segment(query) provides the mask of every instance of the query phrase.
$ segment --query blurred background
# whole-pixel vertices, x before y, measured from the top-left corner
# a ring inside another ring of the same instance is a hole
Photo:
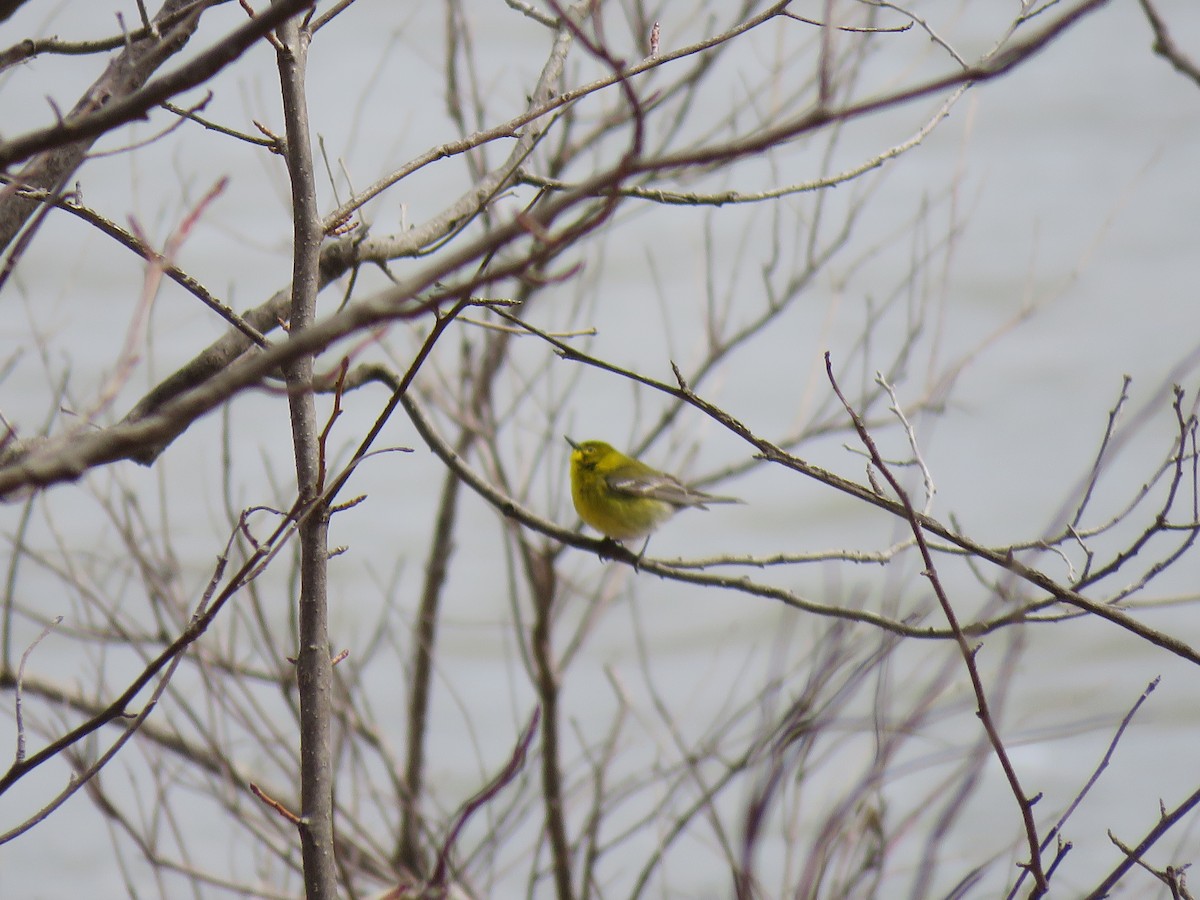
[[[907,147],[844,184],[753,203],[669,204],[624,197],[606,223],[551,262],[544,286],[512,280],[486,285],[490,297],[525,299],[519,317],[616,366],[671,384],[673,362],[700,396],[813,465],[868,485],[866,456],[825,376],[824,352],[890,461],[914,456],[875,373],[893,387],[933,484],[931,516],[1070,585],[1154,527],[1179,435],[1172,385],[1189,417],[1200,389],[1196,299],[1200,86],[1153,53],[1154,34],[1139,3],[1114,1],[1083,17],[1032,59],[959,95],[949,89],[776,144],[760,155],[663,173],[648,186],[700,193],[765,191],[830,177]],[[474,492],[462,490],[441,604],[425,745],[423,845],[436,848],[452,813],[504,765],[539,699],[529,647],[533,613],[520,548],[552,553],[556,583],[551,637],[558,666],[568,834],[595,850],[589,890],[604,896],[733,896],[732,866],[752,861],[759,896],[1002,896],[1027,854],[1018,807],[985,743],[957,647],[798,609],[766,597],[642,573],[514,526]],[[912,548],[871,559],[911,537],[906,522],[809,477],[755,459],[755,449],[698,411],[616,373],[559,358],[543,340],[514,335],[480,420],[464,406],[497,319],[472,311],[440,341],[415,384],[445,436],[476,425],[482,436],[466,462],[536,514],[572,529],[563,435],[606,441],[746,505],[681,514],[653,537],[650,558],[710,561],[704,571],[773,587],[809,602],[941,630],[946,626]],[[12,896],[295,896],[300,884],[288,825],[234,785],[244,779],[287,787],[296,744],[286,656],[294,652],[294,551],[288,547],[194,647],[148,723],[222,755],[221,765],[137,737],[80,795],[0,851],[0,879]],[[27,658],[27,676],[107,703],[189,619],[246,507],[289,508],[295,488],[285,397],[275,388],[246,391],[189,428],[151,468],[122,461],[0,509],[9,554],[5,639],[14,660],[54,615],[65,617]],[[1089,616],[999,629],[975,639],[995,717],[1044,835],[1081,790],[1140,694],[1161,678],[1062,835],[1073,843],[1052,882],[1067,896],[1084,895],[1122,858],[1106,831],[1134,846],[1168,809],[1197,790],[1192,742],[1199,707],[1194,664]],[[522,113],[554,34],[515,3],[409,4],[359,0],[315,36],[307,79],[322,214],[423,152]],[[340,665],[339,834],[382,861],[395,858],[418,614],[447,469],[399,412],[375,445],[414,449],[362,461],[342,496],[367,498],[332,521],[331,637]],[[229,327],[174,283],[161,287],[132,376],[118,381],[116,359],[134,320],[146,264],[85,222],[61,212],[47,217],[2,290],[0,411],[22,436],[107,426]],[[222,176],[230,180],[187,236],[176,262],[236,310],[258,305],[290,282],[291,205],[281,156],[157,112],[101,138],[76,180],[81,202],[159,247]],[[689,93],[674,88],[691,55],[632,80],[648,108],[645,153],[674,152],[754,135],[812,107],[822,29],[781,17],[719,47]],[[1065,13],[1054,4],[1010,33],[1017,7],[925,0],[910,5],[792,3],[796,16],[909,30],[832,36],[838,104],[886,95],[1018,42]],[[479,896],[551,896],[536,761],[458,839],[458,871]],[[1135,618],[1194,647],[1200,644],[1193,531],[1158,534],[1112,577],[1081,591],[1101,603],[1120,597]],[[360,214],[372,237],[403,233],[437,215],[509,151],[508,140],[430,164],[368,202]],[[613,164],[630,140],[617,88],[581,99],[524,165],[574,184]],[[99,74],[107,57],[43,54],[0,74],[0,120],[5,138],[51,123]],[[239,131],[283,131],[273,50],[263,41],[201,88],[175,100]],[[757,13],[701,3],[605,4],[603,41],[627,63],[647,53],[642,23],[659,21],[664,56]],[[138,20],[134,4],[113,2],[27,4],[3,25],[5,47],[27,37],[95,38]],[[984,621],[1040,595],[986,562],[941,553],[938,571],[963,622]],[[20,781],[0,802],[4,832],[31,816],[112,741],[106,730]],[[326,370],[348,351],[403,373],[430,329],[420,318],[325,354]],[[327,447],[344,465],[390,395],[381,384],[346,393]],[[405,257],[337,280],[319,298],[324,316],[427,265]],[[34,692],[23,699],[35,749],[87,713]],[[1157,6],[1180,49],[1200,59],[1200,6],[1166,1]],[[1184,865],[1200,846],[1192,817],[1154,847],[1152,865]],[[218,40],[246,17],[234,3],[210,9],[181,60]],[[536,185],[506,187],[467,236],[512,218],[536,197]],[[577,45],[564,66],[565,89],[603,77],[607,68]],[[1196,524],[1194,446],[1191,442],[1172,524]],[[1038,550],[1069,523],[1092,484],[1078,528],[1104,531]],[[1113,896],[1170,896],[1143,871]],[[608,797],[597,843],[587,844],[595,793]],[[919,506],[926,498],[920,469],[896,465]],[[1094,483],[1088,481],[1116,407],[1121,411]],[[261,538],[278,520],[260,511],[250,527]],[[388,885],[363,876],[360,897]],[[11,685],[5,729],[15,744]]]

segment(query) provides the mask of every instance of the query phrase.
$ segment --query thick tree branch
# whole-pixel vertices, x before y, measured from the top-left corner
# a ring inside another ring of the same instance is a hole
[[[298,532],[300,547],[299,645],[295,661],[300,712],[300,777],[301,811],[299,829],[303,858],[307,900],[336,900],[338,893],[337,863],[334,840],[333,767],[331,737],[333,668],[328,631],[328,543],[329,509],[324,495],[324,459],[313,391],[314,351],[296,355],[285,365],[297,482],[297,506],[305,511]],[[289,320],[291,336],[301,335],[314,323],[319,281],[319,254],[323,234],[318,214],[305,81],[310,34],[294,17],[278,28],[277,53],[286,126],[286,156],[291,187],[294,231],[292,295]]]

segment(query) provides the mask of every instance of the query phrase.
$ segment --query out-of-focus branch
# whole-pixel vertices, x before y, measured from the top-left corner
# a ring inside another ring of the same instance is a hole
[[[924,566],[923,575],[928,579],[953,633],[976,697],[977,713],[1020,809],[1029,848],[1029,861],[1021,867],[1027,869],[1034,879],[1033,897],[1040,897],[1048,891],[1048,884],[1041,857],[1041,847],[1032,808],[1038,798],[1025,793],[991,712],[991,708],[975,658],[977,650],[969,644],[939,576],[920,521],[925,516],[918,512],[900,481],[893,473],[861,419],[842,392],[835,378],[830,353],[825,353],[826,370],[831,385],[849,416],[876,469],[880,471],[898,497],[919,549]]]
[[[1200,87],[1200,66],[1180,49],[1169,32],[1164,20],[1150,0],[1139,0],[1154,33],[1154,52],[1164,58],[1178,71],[1195,82]]]
[[[559,242],[551,230],[557,219],[580,203],[596,205],[587,197],[576,193],[545,204],[525,216],[498,225],[485,235],[438,256],[437,263],[390,288],[345,308],[261,352],[236,359],[201,383],[182,388],[173,398],[157,406],[153,413],[134,421],[126,420],[100,432],[71,432],[11,454],[0,471],[0,497],[28,484],[44,485],[80,477],[90,467],[122,459],[150,459],[196,420],[240,391],[253,386],[299,356],[324,350],[336,341],[381,324],[424,316],[455,298],[471,296],[483,280],[496,280],[528,271],[532,261],[544,262],[571,244]],[[466,265],[522,239],[529,242],[528,250],[490,268],[486,276],[472,275],[450,287],[435,287],[443,279],[460,272]],[[593,228],[601,219],[586,214],[563,229],[575,237],[591,223]]]
[[[621,189],[618,193],[623,196],[666,205],[705,206],[722,206],[736,204],[759,203],[801,193],[806,193],[840,185],[855,179],[920,145],[949,114],[952,107],[967,88],[961,85],[918,130],[909,138],[866,160],[838,173],[811,180],[758,191],[729,190],[716,193],[686,192],[644,185],[632,185]],[[574,185],[560,180],[546,177],[521,168],[517,174],[518,180],[543,189],[559,191],[572,189]]]
[[[0,21],[8,20],[19,8],[25,4],[29,0],[0,0]]]
[[[617,198],[622,178],[659,171],[708,166],[750,156],[833,122],[859,118],[886,108],[976,81],[996,77],[1033,56],[1083,16],[1108,0],[1088,0],[1032,37],[964,71],[834,111],[820,110],[748,137],[681,154],[624,158],[616,169],[584,181],[567,194],[576,202],[583,196]],[[449,207],[424,224],[398,235],[358,240],[347,238],[326,246],[321,257],[322,286],[363,261],[383,261],[410,254],[443,239],[481,209],[514,176],[555,109],[601,87],[626,83],[636,72],[674,57],[669,55],[632,66],[585,87],[561,93],[549,89],[559,74],[572,33],[564,28],[549,58],[527,111],[503,129],[515,129],[520,121],[529,123],[506,161]],[[183,391],[191,389],[227,365],[250,346],[244,335],[228,334],[140,401],[127,417],[127,422],[140,420]],[[287,292],[282,291],[242,318],[265,332],[285,313]],[[776,16],[786,4],[781,4],[721,36],[724,41]],[[152,462],[163,446],[151,442],[136,457],[142,462]],[[361,201],[357,198],[328,217],[333,220]],[[496,249],[503,245],[495,232]]]
[[[388,253],[363,248],[356,238],[347,238],[325,245],[320,262],[320,288],[324,287],[363,261],[392,259],[396,255],[414,255],[432,242],[443,239],[465,220],[473,217],[508,184],[551,122],[539,114],[529,114],[525,120],[528,126],[520,135],[508,158],[440,213],[424,224],[402,234],[402,247],[388,241]],[[222,337],[147,394],[126,416],[125,422],[137,422],[157,412],[163,405],[224,369],[251,347],[252,343],[242,334],[231,333]],[[566,57],[572,43],[570,32],[563,31],[555,42],[530,99],[530,110],[548,106],[561,90],[561,76]],[[279,320],[286,315],[290,292],[286,289],[278,292],[264,303],[243,315],[244,321],[265,333],[278,326]],[[387,180],[331,213],[324,222],[326,229],[347,216],[368,197],[392,182]],[[137,456],[138,461],[150,464],[165,447],[165,443],[148,445]],[[494,249],[503,247],[503,229],[493,229]],[[438,149],[421,159],[432,161],[445,155]],[[449,265],[433,281],[455,271],[456,265]],[[524,229],[519,226],[513,235],[522,233]]]
[[[941,94],[963,85],[987,81],[1000,77],[1036,56],[1087,15],[1107,4],[1110,0],[1086,0],[1032,36],[999,51],[982,61],[953,73],[841,107],[820,107],[769,128],[760,129],[742,138],[715,145],[704,145],[682,152],[646,158],[631,167],[630,175],[708,165],[745,158],[833,123],[855,120],[926,97]]]
[[[231,0],[191,0],[181,5],[176,3],[176,12],[170,13],[160,12],[149,27],[145,26],[106,38],[77,41],[66,41],[53,37],[23,40],[0,52],[0,73],[16,64],[43,54],[71,56],[89,55],[115,50],[150,37],[157,37],[199,7],[231,2]],[[18,5],[25,0],[3,0],[0,4],[0,22],[6,17],[5,7]]]
[[[533,663],[535,687],[542,713],[541,730],[541,781],[544,833],[550,849],[550,864],[558,900],[571,900],[573,893],[571,880],[572,868],[571,845],[567,834],[564,783],[566,775],[561,744],[561,679],[552,639],[552,628],[554,604],[557,597],[553,567],[542,560],[538,570],[545,577],[529,578],[534,608],[534,618],[530,636],[530,653]],[[527,556],[525,562],[536,565],[540,562]]]
[[[258,564],[274,550],[273,541],[240,568],[229,586],[212,601],[212,596],[224,572],[226,557],[219,559],[208,589],[199,605],[196,615],[186,629],[146,665],[139,674],[118,697],[83,723],[67,732],[32,755],[11,765],[0,778],[0,796],[31,771],[82,740],[108,723],[125,718],[129,705],[165,666],[173,666],[180,654],[206,630],[222,607]],[[151,707],[147,705],[142,712],[147,715]],[[282,528],[276,532],[276,537],[284,533]]]
[[[536,733],[542,712],[535,709],[523,731],[517,739],[510,758],[502,770],[498,773],[460,808],[439,850],[437,862],[430,880],[431,885],[442,890],[446,889],[450,872],[450,856],[461,833],[473,815],[494,799],[499,792],[512,783],[525,765],[529,748]]]
[[[69,197],[56,196],[46,191],[27,192],[31,198],[41,202],[49,203],[93,226],[148,262],[162,266],[162,273],[194,296],[252,342],[264,347],[268,341],[261,332],[228,306],[212,295],[207,288],[194,277],[181,269],[173,259],[167,259],[139,236],[120,226],[93,209],[79,205]]]
[[[34,152],[45,151],[31,160],[14,176],[12,184],[0,193],[0,248],[8,247],[34,211],[42,208],[41,203],[17,193],[17,188],[41,190],[57,194],[82,163],[94,141],[103,131],[72,133],[79,123],[90,122],[127,98],[144,85],[153,72],[186,45],[198,26],[201,14],[217,0],[167,0],[155,18],[155,33],[132,35],[120,45],[125,47],[110,63],[103,74],[84,94],[69,113],[51,130],[56,136],[31,150],[8,157],[0,165],[0,169]],[[0,158],[10,146],[10,142],[0,140]],[[6,269],[15,265],[15,254],[7,260]]]
[[[233,62],[258,40],[291,16],[311,5],[315,0],[276,0],[269,7],[230,33],[210,49],[199,54],[171,73],[162,76],[121,99],[110,99],[95,111],[0,143],[0,167],[8,166],[40,151],[98,136],[122,124],[144,117],[149,110],[175,95],[202,83]]]
[[[421,824],[420,806],[424,787],[425,745],[428,738],[428,716],[442,593],[453,548],[453,538],[457,524],[459,496],[463,482],[452,468],[447,468],[438,505],[438,511],[428,553],[424,581],[414,629],[411,682],[409,696],[405,770],[407,794],[402,803],[398,858],[401,863],[417,871],[422,871],[419,839]],[[483,408],[489,404],[497,375],[506,359],[506,352],[511,334],[493,333],[473,378],[474,385],[467,406],[467,423],[461,428],[454,450],[456,457],[466,457],[480,436],[479,430],[474,423],[480,421]],[[398,381],[392,390],[397,391],[403,386]]]

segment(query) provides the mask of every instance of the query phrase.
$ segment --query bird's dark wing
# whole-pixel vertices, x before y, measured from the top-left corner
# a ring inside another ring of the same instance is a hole
[[[661,473],[649,475],[643,474],[631,477],[625,476],[608,476],[608,485],[613,491],[631,497],[657,500],[678,508],[687,507],[704,508],[705,502],[718,502],[723,498],[715,498],[690,488],[671,476]]]

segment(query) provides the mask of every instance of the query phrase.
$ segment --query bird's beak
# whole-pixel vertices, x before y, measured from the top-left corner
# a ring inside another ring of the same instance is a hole
[[[574,441],[568,436],[564,435],[564,437],[567,442],[573,449],[577,450],[581,449],[579,444]]]

